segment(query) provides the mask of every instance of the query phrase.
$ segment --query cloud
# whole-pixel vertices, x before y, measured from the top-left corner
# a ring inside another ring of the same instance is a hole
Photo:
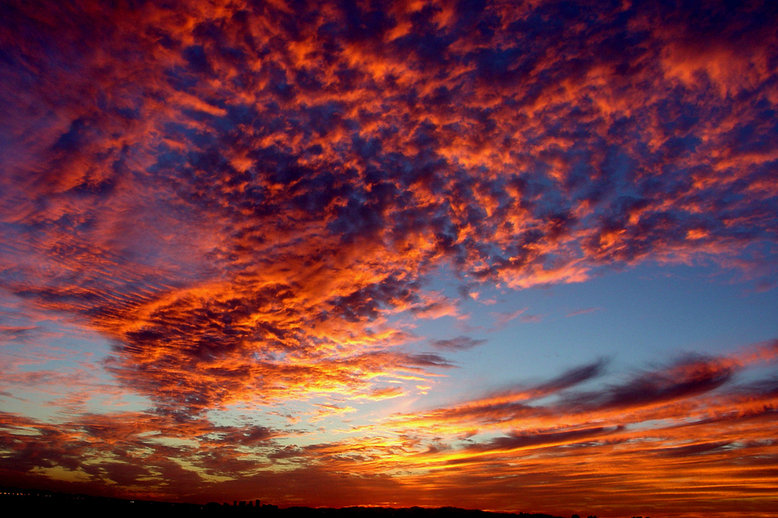
[[[776,156],[769,140],[744,148],[754,135],[771,135],[767,31],[744,10],[742,24],[727,21],[726,40],[715,44],[714,29],[687,30],[683,20],[698,17],[714,28],[724,23],[715,9],[698,13],[641,5],[604,7],[584,23],[572,23],[581,12],[550,3],[511,9],[487,3],[478,12],[397,6],[386,10],[311,5],[293,24],[266,23],[285,8],[201,7],[182,14],[163,6],[99,7],[75,4],[42,14],[21,5],[10,7],[2,35],[9,48],[2,102],[16,110],[3,140],[17,149],[3,179],[3,280],[9,290],[44,308],[71,314],[117,342],[117,357],[131,375],[120,377],[151,397],[186,406],[219,404],[221,383],[233,397],[256,379],[253,358],[294,357],[311,366],[343,345],[374,341],[376,322],[395,311],[410,311],[419,318],[461,317],[455,301],[431,299],[420,291],[429,275],[446,262],[471,283],[501,283],[514,288],[585,281],[596,267],[650,260],[684,262],[705,258],[727,262],[740,251],[742,269],[770,259],[750,255],[749,244],[775,242],[774,191],[768,170]],[[685,55],[722,55],[747,40],[759,50],[729,66],[726,58],[700,71],[721,88],[707,90],[694,71],[683,72],[676,63],[696,63]],[[727,69],[750,78],[742,86],[763,104],[737,102]],[[165,377],[191,376],[192,395],[176,394]],[[663,30],[641,30],[666,16],[675,21]],[[558,22],[561,35],[549,37]]]
[[[481,398],[470,400],[454,406],[435,409],[428,412],[393,416],[389,421],[397,426],[406,426],[417,429],[431,427],[451,433],[460,433],[486,426],[496,426],[501,427],[513,420],[520,420],[525,417],[530,418],[536,415],[549,415],[550,411],[532,404],[534,400],[557,394],[603,374],[606,363],[603,359],[596,362],[571,369],[549,381],[534,385],[520,385],[509,389],[488,394]]]
[[[438,339],[430,341],[430,345],[437,349],[454,351],[470,349],[486,342],[485,340],[479,339],[475,339],[465,336],[460,336],[450,339]]]
[[[508,323],[517,318],[522,316],[529,308],[522,308],[509,313],[491,313],[495,320],[495,323],[493,327],[494,330],[499,330],[505,327]]]
[[[728,9],[713,5],[628,3],[536,2],[519,5],[494,2],[288,5],[214,1],[180,9],[175,4],[135,3],[119,6],[89,2],[47,3],[46,8],[13,1],[2,6],[0,74],[0,278],[5,296],[24,301],[36,318],[2,325],[2,338],[21,343],[36,333],[41,313],[102,337],[114,347],[102,366],[126,390],[153,402],[149,413],[115,415],[148,423],[147,431],[181,425],[181,436],[204,432],[207,412],[240,404],[275,405],[336,395],[355,404],[375,397],[408,394],[454,365],[443,355],[408,353],[415,337],[406,318],[465,317],[458,301],[428,290],[444,268],[468,289],[519,289],[585,281],[600,272],[651,261],[666,264],[711,263],[774,285],[778,221],[776,165],[775,8],[765,1]],[[425,433],[434,423],[457,438],[484,427],[519,442],[529,435],[505,429],[534,423],[540,434],[566,434],[577,445],[575,430],[613,429],[615,438],[632,439],[614,414],[678,418],[680,407],[722,392],[749,412],[759,412],[727,391],[747,363],[695,357],[596,390],[574,393],[572,388],[603,373],[598,361],[552,380],[419,415],[398,415],[387,422]],[[60,431],[13,415],[7,419],[48,439],[5,433],[7,476],[59,466],[106,485],[150,480],[158,494],[189,494],[171,481],[177,476],[202,489],[224,458],[212,448],[199,456],[184,447],[164,446],[206,471],[195,472],[137,436],[135,453],[114,445],[118,439],[84,433],[73,415]],[[217,432],[244,446],[286,448],[261,429]],[[283,487],[281,475],[257,474],[263,464],[234,449],[236,473]],[[412,444],[370,449],[368,465],[383,473],[396,473],[375,459],[382,453],[414,455]],[[300,472],[300,491],[340,476],[319,466]],[[122,471],[91,442],[95,440],[129,463],[149,462],[155,469]],[[474,347],[478,339],[459,337],[429,343],[442,352]],[[13,377],[14,389],[40,381],[41,372]],[[372,480],[387,499],[397,490],[396,480]],[[549,432],[548,421],[561,415],[574,423]],[[495,317],[498,327],[517,317],[532,320],[521,311]],[[342,452],[335,465],[352,474],[354,466]],[[463,473],[492,489],[482,473]]]
[[[673,419],[696,418],[706,422],[710,418],[709,411],[726,419],[739,419],[752,412],[761,413],[761,402],[773,398],[774,386],[770,380],[747,386],[733,384],[736,374],[755,363],[775,360],[774,344],[768,342],[747,347],[729,357],[686,357],[662,368],[634,373],[621,383],[605,385],[590,391],[575,391],[576,386],[596,379],[604,374],[607,362],[603,360],[571,369],[544,383],[519,386],[453,405],[422,412],[394,415],[387,420],[391,426],[420,433],[432,432],[466,435],[481,431],[523,428],[540,429],[565,425],[576,427],[607,423],[613,426],[622,426],[655,419]],[[743,404],[741,411],[729,412]]]
[[[719,362],[714,359],[698,358],[683,359],[665,369],[651,371],[639,374],[623,384],[614,385],[599,393],[588,392],[570,395],[563,399],[562,405],[571,408],[602,410],[624,408],[637,408],[665,403],[673,400],[685,398],[714,390],[730,381],[735,372],[735,367],[726,362]]]
[[[578,430],[555,432],[525,433],[517,433],[507,436],[499,437],[485,443],[478,444],[474,449],[481,451],[499,450],[504,451],[550,445],[573,443],[619,431],[618,428],[607,429],[602,427],[593,428]]]
[[[4,450],[1,477],[61,488],[63,482],[44,481],[40,469],[65,469],[82,481],[69,483],[68,490],[94,491],[107,484],[122,484],[122,494],[205,499],[244,494],[247,479],[263,487],[261,497],[292,506],[301,497],[340,506],[354,504],[354,494],[370,495],[371,501],[390,502],[399,484],[413,483],[405,498],[431,505],[443,505],[453,497],[452,488],[473,487],[479,490],[461,495],[465,504],[476,506],[485,494],[489,500],[508,507],[518,487],[532,486],[537,504],[556,494],[563,506],[579,504],[581,490],[595,491],[597,509],[633,506],[608,494],[637,485],[648,490],[635,500],[641,506],[668,506],[659,495],[669,476],[696,477],[704,470],[716,470],[718,480],[740,495],[754,495],[772,468],[768,455],[774,448],[773,429],[776,386],[774,378],[742,383],[730,373],[775,360],[775,344],[768,342],[746,347],[731,355],[714,358],[682,358],[663,367],[629,374],[623,382],[611,385],[601,380],[607,362],[599,361],[571,369],[543,382],[519,386],[470,401],[422,413],[394,415],[368,429],[355,427],[344,438],[310,444],[305,436],[253,424],[217,425],[204,418],[146,413],[83,414],[70,421],[53,424],[5,412],[0,415],[0,444]],[[680,509],[693,503],[712,505],[710,499],[685,486],[676,492]],[[601,384],[586,403],[574,389],[584,382]],[[289,490],[312,481],[325,484],[312,493]],[[363,488],[366,493],[342,492],[343,482]],[[634,389],[649,385],[646,397],[635,397]],[[326,411],[350,410],[326,407]]]
[[[566,314],[566,317],[570,317],[575,316],[587,314],[596,312],[601,310],[602,309],[597,307],[594,307],[590,308],[584,308],[572,311]]]
[[[404,391],[399,387],[386,387],[384,388],[379,388],[374,390],[366,396],[369,399],[378,401],[382,400],[395,398],[404,395]]]

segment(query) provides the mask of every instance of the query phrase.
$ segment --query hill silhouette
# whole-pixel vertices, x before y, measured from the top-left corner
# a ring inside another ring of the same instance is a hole
[[[481,518],[563,518],[558,516],[540,513],[500,513],[451,507],[431,508],[413,507],[407,508],[367,507],[324,508],[296,507],[280,508],[274,505],[264,503],[259,500],[201,504],[168,502],[160,501],[103,497],[38,490],[6,488],[0,490],[0,508],[5,516],[20,516],[33,515],[48,518],[73,515],[80,517],[100,516],[107,518],[179,518],[241,517],[266,518]]]

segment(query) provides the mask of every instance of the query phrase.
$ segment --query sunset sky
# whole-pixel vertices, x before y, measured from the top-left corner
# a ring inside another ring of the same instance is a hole
[[[0,3],[0,484],[125,497],[198,502],[258,499],[282,506],[442,506],[600,516],[778,516],[778,483],[778,2],[505,1],[316,2],[275,0],[43,1],[5,0]]]

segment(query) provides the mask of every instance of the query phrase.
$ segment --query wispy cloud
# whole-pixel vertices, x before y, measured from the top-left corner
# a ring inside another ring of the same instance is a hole
[[[459,350],[464,350],[473,348],[485,343],[487,340],[480,339],[476,339],[466,336],[459,336],[449,339],[438,339],[430,341],[430,345],[437,349],[454,351]]]
[[[597,307],[591,307],[589,308],[584,308],[572,311],[566,314],[566,317],[571,317],[576,316],[593,313],[601,310],[601,308]]]

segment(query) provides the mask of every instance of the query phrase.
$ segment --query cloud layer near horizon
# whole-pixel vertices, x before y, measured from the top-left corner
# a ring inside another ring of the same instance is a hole
[[[41,315],[58,315],[111,341],[114,351],[102,363],[122,388],[150,399],[154,410],[136,415],[78,415],[61,427],[6,413],[4,430],[35,429],[36,433],[3,439],[15,472],[80,466],[90,478],[126,485],[156,484],[159,494],[180,494],[180,486],[200,487],[204,478],[166,457],[187,458],[206,473],[247,476],[285,456],[322,459],[317,484],[326,472],[363,473],[355,466],[336,468],[345,456],[372,465],[354,444],[324,445],[314,453],[272,443],[278,430],[229,428],[209,422],[207,412],[239,404],[271,405],[331,396],[339,400],[321,413],[349,412],[345,402],[423,395],[434,377],[453,368],[445,353],[483,345],[469,336],[432,338],[427,353],[411,352],[414,320],[460,315],[456,301],[428,288],[427,281],[444,270],[458,277],[464,298],[484,285],[514,289],[584,281],[601,271],[649,261],[692,264],[701,260],[735,270],[767,290],[774,285],[778,220],[776,10],[769,1],[691,9],[684,4],[633,2],[423,3],[365,3],[208,2],[129,2],[110,8],[99,2],[4,3],[0,25],[2,132],[0,140],[0,281],[8,300],[22,300],[34,328]],[[702,363],[679,363],[675,372],[590,394],[567,394],[554,407],[534,407],[515,397],[393,418],[385,426],[408,426],[425,434],[426,421],[451,434],[482,423],[487,409],[506,434],[459,450],[481,457],[538,445],[613,441],[626,445],[634,433],[616,418],[581,418],[643,407],[640,397],[665,402],[701,398],[730,381],[730,368]],[[119,446],[94,474],[82,465],[91,443],[115,444],[99,433],[106,421],[132,424],[129,450]],[[376,493],[424,485],[422,472],[438,462],[397,444],[418,470],[404,483],[392,467],[376,466]],[[199,443],[195,461],[181,446],[150,445],[132,435],[173,430]],[[604,368],[594,363],[533,389],[555,394]],[[728,436],[677,446],[709,450],[730,463],[733,439]],[[744,389],[745,398],[772,406],[776,387],[770,381]],[[524,410],[538,419],[547,411],[570,426],[519,424]],[[378,431],[366,439],[389,460],[393,450]],[[16,343],[35,330],[24,325],[0,328]],[[751,447],[774,452],[758,424]],[[38,441],[64,448],[44,461]],[[241,446],[256,447],[260,460],[242,459]],[[679,453],[669,438],[652,452]],[[2,389],[11,393],[33,380],[19,378]]]
[[[774,430],[778,382],[774,376],[758,382],[737,382],[738,376],[748,368],[778,358],[778,342],[750,345],[729,357],[688,357],[650,371],[636,372],[619,383],[584,392],[578,386],[603,375],[604,362],[580,366],[544,383],[516,387],[425,412],[397,413],[370,425],[354,428],[348,439],[297,446],[284,442],[300,430],[281,431],[259,426],[226,426],[199,418],[181,420],[169,415],[140,412],[85,413],[74,420],[54,424],[0,412],[0,444],[6,451],[3,478],[23,475],[27,482],[50,486],[68,472],[79,475],[52,487],[115,494],[202,501],[246,498],[250,494],[271,495],[286,505],[352,505],[356,494],[380,504],[464,505],[486,508],[540,508],[555,506],[565,510],[588,506],[606,515],[622,515],[636,508],[668,514],[768,512],[777,501],[769,488],[776,466]],[[522,492],[521,502],[516,502],[516,491]]]

